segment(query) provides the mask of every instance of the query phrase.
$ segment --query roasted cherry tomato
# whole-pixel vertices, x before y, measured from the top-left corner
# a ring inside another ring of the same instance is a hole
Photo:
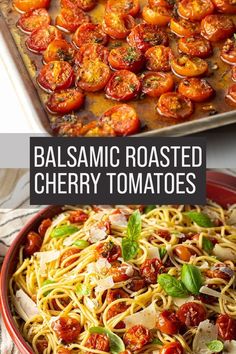
[[[72,8],[61,8],[61,10],[55,21],[57,27],[67,32],[75,32],[78,27],[85,23],[89,23],[90,19],[89,15],[85,14],[82,10],[76,7]]]
[[[141,86],[141,84],[137,76],[133,73],[127,70],[120,70],[113,74],[111,78],[106,87],[106,96],[114,100],[123,101],[127,101],[132,99],[136,97],[140,90]]]
[[[207,100],[213,96],[214,94],[214,90],[211,86],[205,79],[193,78],[188,78],[181,80],[181,81],[178,88],[179,93],[195,102],[202,102]]]
[[[146,66],[148,70],[157,71],[169,71],[170,69],[170,60],[173,56],[171,48],[163,46],[164,45],[159,45],[148,49],[145,54],[146,62]]]
[[[99,351],[108,352],[110,351],[110,343],[109,338],[106,336],[107,335],[94,333],[89,336],[84,345],[86,348],[95,349]],[[86,352],[89,354],[94,354],[91,352]]]
[[[175,1],[173,0],[148,0],[148,3],[149,7],[153,8],[154,7],[160,6],[165,7],[170,9],[174,7],[175,3]]]
[[[231,39],[227,39],[225,43],[222,48],[221,53],[221,59],[227,63],[232,65],[236,65],[236,41]]]
[[[185,77],[183,76],[190,77],[200,76],[203,75],[208,69],[208,63],[204,60],[200,58],[196,57],[189,57],[186,55],[182,55],[182,56],[175,58],[171,60],[171,67],[174,73],[180,76]]]
[[[199,22],[191,22],[187,20],[182,18],[178,19],[172,18],[170,22],[170,28],[173,33],[180,37],[189,37],[200,33],[200,31],[201,31]]]
[[[216,322],[216,324],[218,328],[218,334],[224,341],[229,340],[235,340],[236,338],[236,320],[225,314],[220,314],[217,319]]]
[[[167,344],[166,344],[161,348],[160,353],[161,354],[182,354],[184,353],[183,348],[179,342],[172,342]]]
[[[129,70],[133,72],[139,72],[142,67],[144,63],[144,59],[142,54],[139,50],[134,47],[130,47],[120,46],[122,47],[115,48],[111,50],[108,59],[109,63],[112,68],[112,69],[119,70]]]
[[[26,257],[32,256],[35,252],[39,252],[42,245],[43,240],[41,236],[37,233],[32,231],[30,231],[27,236],[27,240],[24,249],[24,253]]]
[[[43,61],[44,63],[48,63],[54,61],[66,61],[70,63],[71,64],[73,63],[75,54],[75,50],[72,45],[67,42],[66,40],[62,39],[55,39],[49,44],[47,48],[44,52],[43,55]]]
[[[68,8],[72,8],[76,7],[81,9],[84,11],[89,11],[93,9],[97,4],[97,0],[61,0],[61,6],[64,7]]]
[[[80,210],[76,210],[70,211],[68,220],[72,223],[74,224],[75,223],[84,223],[88,218],[88,214],[84,212],[85,211],[78,209]]]
[[[214,6],[211,0],[181,0],[179,4],[178,5],[178,11],[180,15],[181,16],[192,21],[199,21],[201,20],[208,15],[212,14],[214,10]]]
[[[13,0],[13,5],[16,10],[21,13],[23,12],[27,12],[33,10],[43,8],[48,8],[50,4],[50,0]]]
[[[214,42],[219,41],[232,36],[235,30],[235,26],[231,18],[228,17],[223,15],[217,15],[216,14],[207,16],[202,20],[201,25],[201,32],[202,36],[209,40]]]
[[[236,81],[236,66],[233,66],[232,69],[232,80],[235,81]]]
[[[209,57],[212,53],[212,49],[211,44],[208,40],[200,36],[190,36],[192,37],[188,37],[180,38],[178,42],[178,47],[180,51],[187,55],[196,57],[203,58]]]
[[[128,14],[132,16],[136,16],[138,13],[140,9],[140,7],[139,0],[118,0],[120,1],[114,0],[108,0],[107,3],[106,7],[106,11],[109,12],[123,13]]]
[[[119,299],[125,298],[129,298],[129,294],[127,294],[124,290],[120,289],[115,289],[113,290],[109,289],[106,296],[107,303],[110,304],[115,301]]]
[[[39,354],[43,354],[44,350],[47,349],[48,345],[48,341],[45,339],[39,339],[37,342],[36,347],[39,353]],[[61,354],[63,354],[62,352]]]
[[[71,350],[67,348],[60,348],[57,352],[57,354],[71,354]]]
[[[73,69],[70,65],[70,64],[64,61],[53,61],[43,66],[40,71],[38,75],[37,80],[38,83],[41,88],[48,92],[61,90],[64,89],[68,88],[73,84],[74,80],[74,73]]]
[[[19,19],[17,23],[18,27],[24,32],[26,33],[30,33],[37,29],[41,28],[49,25],[51,20],[49,15],[46,9],[42,8],[38,9],[35,9],[23,14]]]
[[[52,113],[55,114],[55,113],[60,114],[66,114],[79,109],[83,104],[84,102],[84,94],[83,94],[77,89],[72,88],[72,89],[63,90],[61,91],[52,93],[49,98],[46,104],[47,109]]]
[[[121,354],[131,354],[133,353],[129,350],[126,350],[120,353]]]
[[[141,275],[145,280],[147,284],[157,284],[157,279],[159,274],[161,274],[165,272],[165,268],[161,261],[157,258],[152,258],[154,259],[149,259],[144,262],[141,266],[140,271]]]
[[[51,219],[47,218],[49,219],[44,219],[40,224],[38,228],[38,232],[41,237],[44,237],[47,230],[51,225],[52,223]]]
[[[109,66],[98,59],[94,60],[86,61],[84,61],[80,69],[78,70],[76,80],[76,85],[78,86],[82,89],[88,92],[95,92],[100,90],[103,89],[106,85],[111,75]]]
[[[146,94],[151,97],[158,97],[167,92],[169,92],[173,90],[174,86],[174,82],[173,77],[172,75],[168,73],[156,72],[151,72],[144,74],[142,78],[142,92]]]
[[[49,25],[50,26],[43,27],[33,31],[27,39],[26,41],[26,45],[28,49],[35,53],[40,53],[46,50],[49,44],[56,39],[62,39],[62,34],[58,29],[53,26]]]
[[[149,330],[143,326],[141,325],[137,325],[128,329],[125,333],[123,337],[123,341],[124,341],[126,347],[132,351],[136,351],[141,349],[147,344],[148,344],[151,339],[151,334]]]
[[[133,276],[134,271],[132,267],[126,264],[121,264],[117,262],[118,263],[113,263],[112,267],[109,270],[107,274],[110,276],[112,276],[115,283],[118,282],[126,281],[127,280]]]
[[[228,90],[226,95],[226,99],[227,103],[228,103],[234,106],[236,105],[236,84],[232,84],[234,85],[230,86]]]
[[[78,337],[81,332],[81,326],[79,322],[75,319],[68,316],[63,316],[65,317],[59,317],[56,321],[52,322],[52,328],[55,332],[59,340],[61,340],[65,342],[66,343],[71,343],[77,340]]]
[[[99,256],[107,259],[109,263],[116,261],[120,256],[121,258],[121,247],[115,244],[111,241],[108,242],[100,243],[96,248],[96,250]]]
[[[158,316],[156,327],[159,330],[163,333],[170,335],[174,335],[178,333],[181,326],[181,324],[175,313],[173,311],[165,310]]]
[[[104,33],[103,30],[100,25],[98,25],[90,23],[85,23],[80,26],[72,36],[72,40],[76,47],[80,47],[88,43],[94,43],[104,45],[108,42],[108,38],[107,34]]]
[[[97,121],[93,121],[84,126],[80,130],[80,135],[88,137],[108,137],[115,136],[115,134],[114,130],[110,126],[103,124],[103,125],[98,123]],[[118,278],[118,275],[117,276]]]
[[[212,0],[216,8],[219,12],[232,15],[232,14],[236,14],[236,4],[234,0]]]
[[[193,112],[193,105],[191,101],[187,98],[179,94],[179,93],[172,92],[170,93],[166,93],[162,95],[161,96],[158,101],[157,108],[157,110],[159,114],[169,118],[177,119],[177,120],[181,119],[185,119],[189,117]]]
[[[150,47],[154,46],[161,45],[161,44],[167,46],[169,42],[166,32],[162,29],[157,26],[144,23],[138,25],[133,28],[127,39],[128,42],[130,46],[135,47],[136,47],[143,52],[146,52]]]
[[[183,245],[177,245],[174,249],[174,253],[176,254],[179,259],[185,262],[189,262],[190,259],[193,254],[194,256],[195,252],[193,250]]]
[[[127,37],[131,30],[135,25],[135,22],[132,16],[130,15],[114,12],[109,12],[104,15],[103,28],[104,32],[114,39],[123,39]]]
[[[215,264],[213,268],[211,269],[207,269],[205,273],[207,277],[212,278],[217,278],[222,279],[228,281],[231,279],[232,275],[233,274],[234,274],[232,270],[223,263],[218,263],[220,264]],[[227,271],[228,269],[228,273]]]
[[[140,127],[140,122],[136,112],[131,106],[124,104],[120,104],[122,105],[117,105],[113,107],[107,111],[101,116],[100,120],[102,123],[112,127],[112,128],[115,132],[117,136],[125,136],[137,133],[139,131]]]
[[[118,303],[113,305],[108,309],[107,314],[107,320],[108,320],[124,312],[128,309],[129,306],[124,302],[120,302]],[[120,322],[121,327],[122,329],[122,322]]]
[[[144,6],[142,14],[143,18],[148,24],[160,26],[165,26],[170,22],[172,14],[172,10],[163,6],[158,6],[160,5],[153,7]]]
[[[134,292],[136,292],[140,290],[145,288],[146,287],[146,283],[145,280],[139,277],[134,277],[136,278],[133,278],[131,282],[129,284],[128,283],[126,287],[130,290]]]
[[[60,259],[60,265],[62,268],[66,268],[68,267],[78,260],[78,252],[79,254],[81,250],[78,248],[76,246],[65,251],[62,255]]]
[[[198,326],[200,322],[204,321],[207,317],[207,315],[206,310],[204,306],[198,303],[194,302],[188,302],[180,306],[180,307],[177,312],[177,316],[181,322],[187,326],[187,327]]]
[[[106,65],[108,62],[109,50],[105,47],[103,45],[97,44],[84,44],[77,53],[75,59],[75,64],[82,66],[84,62],[85,63],[89,61],[96,61],[98,60],[104,62]]]

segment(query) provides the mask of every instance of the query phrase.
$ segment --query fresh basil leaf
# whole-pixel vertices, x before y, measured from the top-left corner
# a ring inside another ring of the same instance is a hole
[[[106,334],[109,339],[110,343],[110,353],[113,354],[119,354],[124,351],[125,351],[125,346],[121,338],[117,335],[103,327],[93,327],[89,329],[90,333]]]
[[[86,247],[90,246],[90,243],[88,241],[84,240],[78,240],[76,241],[72,244],[82,250],[83,249],[88,248]]]
[[[154,205],[147,205],[144,209],[144,213],[146,214],[155,209],[157,207]]]
[[[162,246],[159,250],[159,254],[161,259],[163,259],[167,252],[167,250],[163,247]]]
[[[43,287],[50,284],[54,284],[55,282],[55,281],[48,279],[44,281],[42,285],[42,287]],[[44,292],[43,295],[46,296],[51,293],[52,290],[51,290]]]
[[[122,255],[125,261],[135,258],[137,254],[139,249],[138,238],[140,237],[142,224],[141,221],[141,215],[138,209],[130,216],[128,223],[127,230],[127,237],[122,238]]]
[[[211,253],[214,247],[214,243],[213,245],[212,241],[205,237],[203,237],[202,244],[203,250],[207,252],[207,253]]]
[[[76,291],[77,295],[82,296],[86,296],[90,295],[91,290],[83,284],[79,284],[76,288]]]
[[[196,266],[188,264],[184,264],[181,270],[181,279],[185,286],[188,290],[191,293],[195,295],[199,294],[199,291],[203,284],[202,276],[200,271]]]
[[[183,298],[188,297],[189,294],[188,291],[182,281],[176,279],[175,277],[168,274],[162,274],[158,276],[158,282],[165,292],[170,296],[179,298]]]
[[[210,351],[211,350],[214,353],[218,353],[222,351],[224,347],[223,343],[221,341],[217,340],[214,340],[208,343],[206,343],[206,345]]]
[[[208,215],[205,214],[200,212],[191,211],[189,212],[183,213],[187,216],[194,222],[198,225],[198,226],[203,227],[209,228],[214,226],[213,222],[211,220]]]
[[[163,344],[158,338],[154,338],[152,342],[151,341],[152,344],[163,345]]]
[[[68,236],[78,231],[78,227],[77,227],[74,225],[61,225],[63,226],[56,227],[52,232],[50,236],[53,238],[59,238]]]
[[[139,245],[137,241],[130,240],[129,238],[123,238],[122,241],[122,254],[123,258],[125,261],[129,261],[130,259],[134,259],[136,256],[139,250]]]

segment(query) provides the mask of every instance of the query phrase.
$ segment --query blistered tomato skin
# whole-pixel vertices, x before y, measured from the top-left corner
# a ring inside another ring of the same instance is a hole
[[[140,8],[139,0],[118,0],[120,1],[114,0],[109,0],[107,1],[106,10],[108,13],[111,12],[123,13],[128,14],[132,16],[136,16],[139,12]]]
[[[209,57],[212,53],[212,49],[211,44],[208,40],[200,36],[194,36],[190,37],[186,37],[179,39],[178,43],[178,47],[179,51],[193,57],[205,58]]]
[[[225,314],[220,314],[222,315],[219,315],[216,321],[216,325],[218,329],[218,333],[221,339],[226,340],[235,340],[236,338],[236,320]]]
[[[30,232],[29,232],[27,236],[27,240],[24,249],[24,253],[26,257],[31,256],[36,252],[40,251],[40,249],[42,245],[43,240],[41,236],[37,233],[32,231]]]
[[[27,12],[33,10],[43,8],[48,8],[50,4],[50,0],[13,0],[13,5],[16,10],[21,13]]]
[[[88,44],[90,43],[83,45],[77,53],[75,57],[75,64],[81,66],[82,68],[82,66],[90,61],[98,63],[101,62],[108,64],[108,62],[109,50],[105,47],[103,45],[97,44]]]
[[[83,61],[81,68],[78,70],[76,78],[76,86],[80,87],[83,90],[89,92],[94,92],[102,90],[106,85],[110,79],[111,73],[109,66],[103,62],[98,59],[96,59],[92,61]]]
[[[80,90],[72,88],[72,89],[63,90],[58,92],[55,92],[50,95],[48,100],[46,104],[47,109],[53,114],[66,114],[77,110],[83,105],[84,101],[84,94],[82,94]]]
[[[214,90],[211,86],[205,79],[193,78],[187,78],[180,81],[178,88],[178,92],[184,96],[196,102],[203,102],[211,98],[214,94]]]
[[[181,0],[179,4],[178,5],[178,12],[180,16],[191,21],[199,21],[206,17],[208,15],[212,14],[214,10],[214,6],[211,0]]]
[[[230,86],[226,94],[226,99],[227,103],[228,103],[233,106],[236,106],[236,84],[232,84],[234,85]]]
[[[204,18],[201,23],[201,35],[207,39],[213,42],[218,41],[225,39],[226,39],[232,36],[235,30],[235,26],[231,18],[226,16],[217,14],[212,14],[214,15],[209,15]]]
[[[104,15],[103,25],[103,29],[105,33],[114,39],[123,39],[127,37],[131,30],[135,25],[135,21],[133,17],[130,15],[125,14],[121,13],[109,12]]]
[[[109,340],[107,336],[103,334],[98,334],[94,333],[90,335],[86,341],[84,346],[87,348],[94,349],[101,351],[109,352],[110,348],[110,345]],[[94,352],[87,352],[88,354],[92,354]]]
[[[132,351],[136,351],[142,349],[149,342],[151,338],[151,334],[149,330],[143,326],[141,325],[137,325],[133,327],[128,329],[125,333],[123,339],[126,347]]]
[[[172,18],[170,22],[170,28],[173,33],[180,37],[189,37],[191,36],[200,34],[201,29],[200,28],[200,23],[198,22],[191,22],[186,19],[180,18],[178,19]]]
[[[145,54],[146,64],[147,69],[153,71],[170,71],[171,67],[170,66],[170,59],[172,58],[173,54],[171,48],[161,45],[157,46],[155,46],[147,50]]]
[[[175,92],[172,92],[168,93],[162,94],[158,101],[157,106],[157,112],[161,115],[166,117],[169,118],[180,120],[190,117],[193,112],[194,108],[192,103],[191,100]]]
[[[183,354],[184,352],[183,348],[179,342],[170,342],[172,343],[165,344],[160,351],[160,354]]]
[[[213,2],[217,10],[222,13],[231,15],[236,14],[236,5],[234,1],[235,0],[213,0]]]
[[[140,271],[142,278],[144,278],[147,284],[157,284],[157,279],[159,274],[161,274],[165,272],[165,268],[161,261],[157,258],[152,258],[154,259],[146,260],[141,266]]]
[[[62,33],[55,27],[50,25],[45,27],[44,27],[34,30],[26,40],[26,45],[29,50],[35,53],[39,53],[39,54],[46,50],[49,44],[53,41],[62,39]]]
[[[107,34],[105,34],[100,25],[98,25],[90,23],[85,23],[80,26],[75,32],[72,37],[72,40],[74,44],[77,48],[79,48],[86,44],[95,44],[106,45],[108,41],[108,37]]]
[[[106,87],[106,97],[107,97],[114,100],[121,101],[127,101],[131,100],[136,97],[139,92],[141,88],[141,84],[138,78],[135,74],[130,71],[126,70],[120,70],[113,74],[111,78]]]
[[[74,73],[73,69],[70,65],[69,63],[62,61],[53,61],[43,66],[38,75],[37,80],[38,83],[41,88],[48,92],[56,91],[69,88],[74,82]]]
[[[167,92],[171,92],[174,88],[174,82],[173,75],[169,73],[157,72],[148,72],[142,76],[142,92],[147,95],[151,97],[158,97]]]
[[[112,242],[103,242],[105,243],[101,243],[96,247],[96,251],[100,257],[106,258],[110,263],[116,261],[120,256],[121,258],[121,250],[120,246],[115,244]]]
[[[79,248],[75,247],[67,250],[63,253],[60,259],[60,265],[62,268],[66,268],[70,266],[75,262],[78,260],[78,252],[79,254],[81,250]],[[68,259],[69,258],[71,259]]]
[[[72,45],[67,42],[66,40],[62,39],[55,39],[49,44],[47,48],[43,53],[43,61],[44,63],[48,63],[54,61],[66,61],[71,64],[74,62],[75,50]]]
[[[170,22],[172,14],[172,10],[164,6],[161,6],[159,5],[155,7],[152,7],[144,6],[142,14],[144,21],[152,25],[156,25],[159,27],[166,26]]]
[[[52,328],[56,334],[59,340],[61,340],[66,343],[68,344],[73,342],[77,340],[78,337],[81,332],[81,326],[79,322],[75,319],[68,316],[63,316],[65,317],[61,317],[52,323]]]
[[[18,20],[17,25],[22,31],[28,34],[39,28],[49,25],[51,20],[49,15],[46,9],[42,8],[38,9],[35,9],[21,15],[20,19]]]
[[[70,354],[71,352],[71,350],[66,348],[60,348],[57,352],[57,354]]]
[[[196,57],[190,57],[186,55],[182,55],[182,56],[174,58],[171,61],[171,67],[173,72],[177,75],[181,77],[194,77],[201,76],[207,72],[208,68],[208,62],[203,59]]]
[[[161,312],[159,316],[158,317],[156,326],[158,330],[159,330],[164,333],[169,335],[173,335],[177,334],[181,326],[181,324],[174,312],[168,310],[164,310],[166,311]]]
[[[177,314],[178,319],[184,324],[188,327],[193,327],[197,326],[208,317],[207,316],[206,310],[204,306],[198,303],[193,302],[189,302],[184,304],[178,309]]]
[[[122,47],[115,48],[111,50],[109,55],[108,58],[109,63],[112,69],[117,70],[129,70],[133,72],[139,72],[143,66],[144,64],[144,58],[142,54],[139,50],[134,47],[130,47],[120,46]]]
[[[47,218],[49,219],[44,219],[39,226],[38,231],[39,235],[42,237],[44,237],[47,230],[51,225],[52,223],[51,219]]]
[[[89,15],[84,13],[80,8],[75,7],[73,8],[62,8],[55,21],[57,27],[62,30],[66,32],[70,32],[72,33],[76,31],[78,27],[85,23],[89,23],[91,19],[90,19]]]
[[[223,46],[221,50],[221,59],[227,63],[227,64],[234,65],[236,64],[236,41],[232,39],[227,39]]]

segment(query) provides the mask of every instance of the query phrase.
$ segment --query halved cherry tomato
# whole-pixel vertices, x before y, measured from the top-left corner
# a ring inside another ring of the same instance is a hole
[[[47,349],[48,345],[48,341],[47,340],[42,338],[43,339],[38,339],[36,345],[37,351],[38,349],[39,354],[43,354],[44,350]],[[63,354],[62,352],[61,354]]]
[[[38,232],[41,237],[44,237],[47,230],[51,225],[52,223],[51,219],[47,218],[49,219],[44,219],[40,224],[38,228]]]
[[[109,12],[104,15],[103,28],[104,32],[114,39],[123,39],[127,37],[131,30],[135,25],[135,22],[132,16],[126,14],[114,12]]]
[[[144,59],[142,54],[139,50],[134,47],[130,47],[120,46],[122,47],[115,48],[111,50],[108,59],[109,63],[112,68],[112,69],[119,70],[129,70],[133,72],[138,72],[142,67],[144,63]]]
[[[169,93],[162,94],[158,101],[157,108],[157,110],[159,114],[169,118],[178,119],[176,120],[188,118],[193,112],[193,105],[191,101],[187,98],[177,93],[173,92]]]
[[[230,273],[231,269],[232,268],[227,267],[224,263],[218,263],[217,265],[216,263],[212,269],[207,269],[205,272],[206,276],[210,278],[217,278],[222,279],[228,281],[231,279],[231,274],[224,271],[226,267],[229,271]]]
[[[232,318],[226,314],[220,314],[217,319],[216,321],[216,325],[218,328],[218,333],[221,338],[225,341],[226,340],[235,340],[236,338],[236,320]]]
[[[101,116],[100,120],[101,122],[111,126],[114,130],[117,136],[125,136],[137,133],[139,131],[140,127],[140,122],[136,112],[133,108],[128,105],[124,104],[120,105],[118,105],[113,107],[107,111]]]
[[[180,306],[180,307],[177,312],[177,316],[181,322],[187,326],[188,327],[198,326],[200,322],[204,321],[207,317],[207,315],[206,310],[204,306],[198,303],[194,302],[188,302]]]
[[[153,8],[154,7],[160,6],[165,7],[171,9],[175,5],[175,1],[173,0],[148,0],[148,3],[149,7]]]
[[[93,121],[84,126],[80,129],[80,135],[88,137],[108,137],[115,136],[115,133],[111,126],[106,125],[104,124],[100,124],[96,121]],[[118,278],[118,273],[116,275]],[[114,275],[113,278],[114,280]]]
[[[223,15],[219,15],[213,14],[215,15],[211,15],[207,16],[202,20],[201,25],[201,32],[202,36],[211,41],[219,41],[225,39],[229,37],[233,34],[235,30],[235,26],[231,18],[228,17]]]
[[[109,50],[105,47],[103,45],[97,44],[84,44],[77,53],[75,59],[75,64],[77,65],[82,66],[84,62],[97,60],[104,62],[105,64],[109,64],[108,63]]]
[[[72,8],[76,7],[81,9],[84,11],[89,11],[93,9],[97,4],[97,0],[61,0],[61,6],[64,7],[68,8]]]
[[[36,252],[37,252],[40,250],[43,240],[43,238],[37,233],[33,231],[30,231],[27,236],[27,240],[24,249],[24,253],[26,257],[31,256]]]
[[[181,81],[178,88],[179,93],[188,98],[196,102],[202,102],[207,100],[211,97],[212,97],[214,93],[214,89],[211,86],[205,79],[193,78],[188,78],[181,80]]]
[[[70,211],[68,220],[72,223],[84,223],[88,218],[88,214],[83,211],[84,210],[78,209],[80,210],[76,210]]]
[[[107,312],[107,320],[108,320],[116,316],[121,313],[126,311],[127,310],[129,306],[124,302],[119,302],[119,303],[112,305]],[[128,297],[128,296],[129,295],[125,296]]]
[[[139,0],[118,0],[120,1],[114,0],[109,0],[107,1],[106,10],[107,12],[111,12],[124,13],[128,14],[132,16],[136,16],[138,13],[140,9],[140,7]]]
[[[233,65],[235,65],[236,63],[236,41],[231,39],[227,39],[221,50],[221,59],[227,63]]]
[[[170,22],[172,13],[171,9],[167,8],[163,6],[157,5],[159,6],[151,7],[153,8],[146,6],[143,9],[142,15],[144,20],[149,24],[160,26],[165,26]]]
[[[38,83],[41,88],[48,92],[61,90],[69,88],[73,83],[74,81],[74,73],[73,69],[70,65],[70,64],[64,61],[53,61],[43,66],[40,71],[38,75],[37,80]]]
[[[60,12],[57,16],[55,21],[56,25],[58,28],[67,32],[75,32],[78,27],[85,23],[89,23],[90,19],[89,15],[84,13],[81,9],[75,7],[73,8],[61,8]]]
[[[146,52],[150,47],[154,46],[161,45],[161,44],[167,46],[169,42],[168,36],[167,35],[165,31],[157,26],[144,23],[143,23],[134,27],[128,37],[127,40],[130,46],[135,47],[136,47],[143,52]]]
[[[68,316],[63,316],[65,317],[59,317],[56,321],[52,322],[52,328],[55,332],[58,338],[66,343],[70,343],[75,342],[81,332],[81,326],[79,322],[75,319]]]
[[[71,352],[71,350],[67,348],[60,348],[57,352],[57,354],[70,354]]]
[[[178,19],[172,18],[170,22],[170,28],[172,32],[181,37],[188,37],[194,35],[201,33],[199,32],[201,31],[199,22],[191,22],[187,20],[182,18]]]
[[[38,9],[35,9],[23,14],[19,19],[17,23],[17,25],[22,31],[26,33],[30,33],[39,28],[44,27],[49,25],[51,20],[49,15],[46,9],[42,8]]]
[[[219,12],[232,15],[232,14],[236,14],[236,4],[234,0],[212,0],[216,8]]]
[[[157,258],[153,258],[145,261],[141,266],[140,271],[141,275],[145,280],[147,284],[156,284],[157,282],[158,275],[163,273],[165,272],[165,268],[161,261]]]
[[[52,113],[63,114],[61,115],[66,114],[79,109],[83,104],[84,102],[84,95],[77,89],[71,88],[73,89],[69,89],[57,92],[52,93],[49,98],[46,104],[47,109]]]
[[[81,121],[79,120],[74,120],[70,121],[65,121],[58,124],[54,126],[54,131],[61,136],[77,137],[80,136],[100,137],[115,136],[115,133],[110,126],[103,125],[99,125],[97,121],[91,121],[90,123],[83,125]]]
[[[208,63],[204,60],[200,58],[196,57],[189,57],[186,55],[182,55],[182,56],[175,58],[171,60],[171,67],[173,72],[178,75],[184,77],[184,76],[189,77],[201,76],[202,75],[208,70]]]
[[[55,39],[50,43],[45,51],[44,50],[43,57],[43,61],[44,63],[48,63],[52,61],[66,61],[70,63],[71,64],[73,63],[75,54],[75,50],[72,45],[67,42],[66,40],[62,39]]]
[[[192,37],[188,37],[180,38],[178,42],[178,47],[181,52],[190,56],[196,56],[194,57],[204,58],[208,57],[212,54],[212,50],[211,43],[206,39],[200,36],[190,36]]]
[[[126,264],[121,264],[118,262],[114,262],[112,266],[108,271],[107,275],[113,277],[113,281],[116,283],[118,282],[122,282],[127,280],[133,276],[133,270],[128,268],[130,268],[130,266]]]
[[[110,343],[109,339],[105,334],[101,334],[93,333],[94,334],[90,334],[84,345],[86,348],[95,349],[99,351],[108,352],[110,351]],[[85,352],[88,354],[94,354],[91,352]]]
[[[136,292],[146,287],[146,283],[145,280],[140,277],[133,277],[131,281],[126,287],[133,292]]]
[[[136,351],[142,349],[151,339],[151,334],[149,330],[143,326],[141,325],[137,325],[128,329],[125,333],[123,337],[123,341],[124,341],[126,347],[132,351]]]
[[[81,68],[78,70],[76,80],[76,85],[80,87],[82,89],[89,92],[94,92],[102,90],[106,85],[110,78],[111,74],[109,66],[103,62],[98,59],[94,59],[96,60],[83,61]]]
[[[157,319],[157,323],[156,325],[157,329],[161,331],[161,332],[169,335],[173,335],[177,334],[181,326],[181,324],[175,313],[173,311],[165,310],[164,311],[160,313]]]
[[[228,103],[234,106],[236,105],[236,84],[232,84],[234,85],[230,86],[228,90],[226,95],[226,99],[227,103]]]
[[[145,54],[146,62],[146,66],[148,70],[157,71],[168,71],[171,69],[170,64],[170,59],[172,58],[173,54],[171,48],[163,46],[164,45],[159,45],[148,49]]]
[[[196,253],[191,249],[183,245],[177,245],[174,249],[174,253],[176,254],[179,259],[185,262],[189,262],[191,257]]]
[[[46,50],[48,46],[53,40],[58,39],[62,39],[62,34],[56,27],[49,25],[50,26],[43,27],[33,31],[27,39],[26,41],[26,45],[29,50],[35,53],[40,53]]]
[[[214,6],[211,1],[212,0],[181,0],[179,4],[178,5],[178,13],[184,18],[188,19],[192,21],[199,21],[201,20],[208,15],[212,14],[214,10]]]
[[[140,90],[141,86],[141,84],[138,78],[135,74],[130,71],[126,70],[120,70],[113,74],[106,87],[106,96],[114,100],[123,101],[127,101],[132,99],[136,97]]]
[[[167,92],[169,92],[173,90],[174,86],[174,82],[173,77],[172,75],[168,73],[156,72],[150,72],[143,75],[142,80],[142,92],[146,94],[151,97],[158,97]]]
[[[72,37],[72,40],[76,47],[80,47],[88,43],[94,43],[104,45],[108,42],[108,38],[107,34],[104,33],[103,30],[100,25],[98,25],[90,23],[85,23],[80,26],[75,32]]]
[[[64,268],[68,267],[78,260],[78,253],[79,253],[82,251],[78,248],[76,246],[65,251],[62,255],[60,259],[60,266]]]
[[[233,66],[232,69],[232,80],[235,81],[236,81],[236,66]]]
[[[183,354],[184,352],[182,345],[178,342],[170,342],[172,343],[165,344],[161,349],[160,354]]]
[[[16,10],[21,13],[26,12],[37,9],[44,8],[48,8],[50,4],[50,0],[13,0],[13,5]]]
[[[97,248],[96,246],[96,251],[100,257],[106,258],[110,263],[116,261],[120,256],[121,258],[121,249],[119,245],[114,244],[114,242],[110,241],[109,242],[105,242],[98,244]]]

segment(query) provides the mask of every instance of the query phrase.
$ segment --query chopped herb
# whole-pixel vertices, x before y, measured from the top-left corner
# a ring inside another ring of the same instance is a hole
[[[167,250],[163,247],[162,246],[159,250],[160,258],[163,259],[167,252]]]

